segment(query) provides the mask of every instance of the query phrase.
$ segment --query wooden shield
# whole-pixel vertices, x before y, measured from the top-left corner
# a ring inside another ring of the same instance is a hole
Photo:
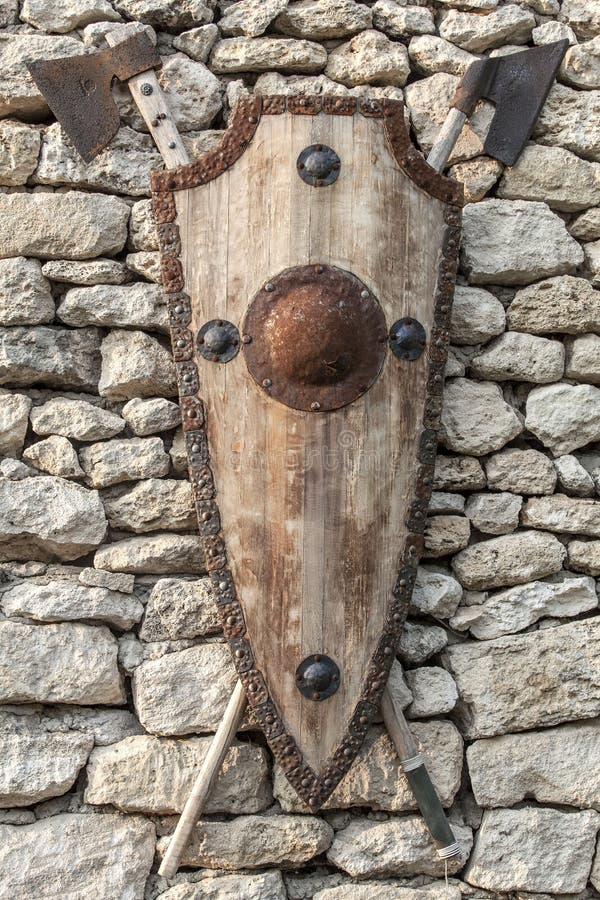
[[[409,140],[401,102],[343,98],[251,96],[240,101],[219,147],[187,166],[153,174],[153,201],[161,248],[164,288],[167,294],[189,464],[204,549],[225,633],[254,715],[289,781],[313,809],[319,808],[349,768],[377,711],[411,596],[431,489],[460,229],[462,186],[433,172]]]

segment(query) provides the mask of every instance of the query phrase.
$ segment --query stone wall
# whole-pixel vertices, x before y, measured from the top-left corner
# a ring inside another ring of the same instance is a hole
[[[594,850],[600,823],[600,632],[596,579],[600,574],[600,287],[600,15],[598,0],[437,0],[427,3],[284,0],[0,0],[0,538],[0,899],[52,898],[309,900],[413,898],[600,896],[600,856]],[[249,722],[232,748],[180,874],[170,883],[156,875],[157,864],[235,681],[227,649],[222,643],[195,530],[148,196],[148,174],[160,159],[126,90],[117,89],[123,125],[108,151],[86,166],[66,141],[24,69],[28,60],[94,51],[119,21],[137,20],[157,42],[164,64],[161,77],[191,155],[213,145],[236,97],[244,91],[366,93],[405,98],[416,142],[429,150],[460,76],[479,54],[499,55],[567,36],[571,45],[527,149],[512,170],[481,154],[491,107],[478,108],[453,155],[451,171],[467,190],[461,276],[455,303],[440,455],[422,565],[394,679],[464,850],[464,860],[451,863],[449,889],[383,727],[374,728],[356,764],[319,817],[306,814]]]

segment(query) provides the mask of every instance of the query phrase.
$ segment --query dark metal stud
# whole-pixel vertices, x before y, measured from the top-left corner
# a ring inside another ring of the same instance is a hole
[[[226,363],[236,356],[240,347],[240,338],[239,331],[233,323],[224,320],[216,319],[205,323],[199,331],[197,341],[198,351],[203,358],[213,362]]]
[[[338,689],[340,681],[340,674],[338,666],[330,657],[320,654],[313,654],[302,661],[296,671],[296,685],[302,695],[310,699],[319,701],[324,700],[333,695]]]
[[[389,343],[393,352],[398,358],[412,360],[418,359],[422,354],[426,344],[426,333],[421,323],[411,317],[406,317],[395,322],[390,331]]]
[[[144,82],[141,86],[140,91],[141,89],[141,93],[145,96],[150,96],[153,92],[153,87],[150,83]]]
[[[335,182],[338,178],[341,164],[340,158],[334,150],[326,145],[315,144],[307,147],[298,155],[297,164],[298,174],[305,183],[317,187],[327,186]]]

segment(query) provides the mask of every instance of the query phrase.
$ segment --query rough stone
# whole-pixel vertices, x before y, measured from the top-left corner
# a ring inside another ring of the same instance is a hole
[[[126,264],[129,270],[156,284],[162,284],[162,275],[160,257],[159,251],[141,251],[140,252],[128,254],[126,258]]]
[[[565,343],[566,357],[565,376],[580,381],[590,382],[596,384],[600,384],[600,366],[598,362],[598,353],[600,346],[600,337],[594,334],[587,334],[567,339]]]
[[[437,491],[434,491],[431,496],[429,506],[429,514],[447,514],[464,515],[465,505],[465,497],[461,494]]]
[[[553,535],[534,531],[524,531],[487,540],[471,546],[460,552],[452,561],[452,568],[463,587],[472,590],[488,589],[525,583],[560,571],[566,552],[565,548]]]
[[[458,581],[449,575],[428,569],[423,566],[419,566],[411,599],[410,611],[417,614],[429,615],[439,618],[448,618],[453,615],[462,598],[462,589]]]
[[[550,20],[542,23],[532,30],[532,42],[537,46],[548,44],[560,40],[567,39],[570,45],[577,44],[577,38],[570,26],[562,22]]]
[[[325,74],[332,79],[349,87],[361,84],[404,86],[410,70],[407,49],[400,43],[390,41],[383,33],[372,30],[367,30],[357,35],[331,52],[328,58]]]
[[[42,118],[49,113],[47,105],[29,73],[27,63],[42,60],[83,54],[85,48],[81,42],[71,37],[52,37],[29,32],[20,34],[4,32],[0,36],[0,116],[14,115],[31,119]]]
[[[219,35],[219,30],[217,26],[211,23],[206,25],[195,28],[176,36],[173,41],[173,47],[183,52],[192,59],[199,62],[207,63],[211,51]]]
[[[452,9],[444,14],[439,29],[441,37],[471,52],[480,53],[487,49],[500,47],[506,44],[516,45],[525,43],[530,39],[532,30],[536,24],[535,17],[530,11],[516,5],[508,4],[484,15]]]
[[[521,518],[523,525],[563,533],[581,534],[593,537],[600,537],[600,501],[589,499],[570,497],[560,494],[556,494],[552,496],[532,498],[524,505]]]
[[[499,386],[491,382],[477,382],[463,378],[458,378],[449,381],[446,387],[441,422],[440,442],[447,448],[456,452],[481,456],[499,449],[523,431],[523,425],[516,413],[505,401]]]
[[[257,37],[263,34],[276,16],[284,10],[287,5],[288,0],[240,0],[240,2],[231,5],[219,22],[219,31],[227,37],[240,36]]]
[[[87,767],[88,785],[85,794],[86,802],[97,805],[110,804],[126,812],[145,812],[155,814],[177,813],[182,811],[213,738],[205,737],[175,740],[140,735],[127,738],[119,743],[93,750]],[[260,812],[271,803],[272,798],[266,752],[257,746],[235,741],[227,753],[214,786],[203,810],[204,814],[226,813],[231,814]]]
[[[67,291],[57,309],[57,316],[66,324],[77,327],[88,325],[96,325],[106,327],[129,327],[156,330],[163,332],[168,332],[168,319],[165,299],[161,288],[154,285],[137,283],[132,285],[118,286],[97,285],[90,287],[76,287]]]
[[[448,640],[446,630],[435,625],[426,625],[419,623],[407,621],[404,625],[398,648],[398,656],[404,665],[419,665],[438,652],[446,646]]]
[[[42,272],[45,277],[53,281],[61,283],[68,283],[86,286],[101,284],[120,285],[132,279],[126,266],[121,262],[106,258],[87,261],[51,260],[43,264]]]
[[[449,176],[463,183],[465,202],[470,203],[482,200],[495,184],[502,173],[504,167],[496,160],[484,156],[453,165],[448,172]]]
[[[165,92],[167,102],[177,128],[182,132],[195,132],[209,127],[222,108],[222,90],[219,80],[203,63],[192,60],[182,53],[176,53],[165,58],[159,76],[159,81]],[[126,86],[120,91],[127,99],[125,107],[131,110],[131,123],[133,127],[144,126]]]
[[[483,493],[471,495],[468,500],[465,511],[472,524],[478,531],[488,534],[500,535],[513,532],[519,523],[519,515],[523,501],[521,497],[512,493],[503,493],[491,494]]]
[[[470,884],[496,891],[521,889],[534,892],[575,893],[584,889],[587,883],[594,853],[596,836],[600,823],[600,816],[595,811],[567,812],[551,809],[531,807],[518,810],[489,810],[485,812],[474,850],[463,878]]]
[[[134,203],[131,209],[131,215],[129,225],[129,234],[128,247],[133,250],[146,251],[156,251],[159,249],[158,244],[158,239],[150,200],[142,200]]]
[[[123,573],[115,573],[87,567],[79,571],[78,580],[81,584],[93,587],[99,587],[106,588],[111,591],[117,591],[128,594],[133,593],[135,582],[135,576]]]
[[[8,383],[20,386],[28,386],[33,384],[46,385],[56,388],[74,388],[96,391],[100,370],[100,336],[96,328],[82,329],[76,332],[47,326],[0,328],[0,384]]]
[[[18,23],[19,5],[18,0],[3,0],[0,4],[0,27],[5,28],[3,27]]]
[[[178,535],[165,533],[125,539],[101,546],[96,552],[94,559],[94,567],[114,572],[123,572],[133,574],[204,574],[206,569],[198,535]]]
[[[16,458],[21,455],[27,430],[29,417],[32,401],[26,396],[19,394],[13,394],[6,391],[0,390],[0,456]]]
[[[533,798],[539,802],[586,808],[600,806],[600,762],[596,750],[600,726],[600,720],[592,720],[539,731],[508,735],[477,741],[468,748],[467,755],[470,778],[476,801],[482,807],[510,807],[523,800]]]
[[[159,397],[146,400],[135,398],[127,402],[122,410],[122,416],[135,434],[139,436],[145,436],[172,429],[178,426],[181,421],[181,413],[177,404],[164,398]]]
[[[563,377],[565,362],[565,351],[561,342],[518,332],[506,332],[498,337],[471,360],[471,373],[481,378],[487,378],[496,381],[512,380],[539,383],[551,383]]]
[[[78,28],[82,28],[91,23],[102,21],[119,21],[120,17],[107,0],[54,0],[50,8],[45,0],[24,0],[21,9],[20,18],[31,25],[46,32],[57,33],[66,33]]]
[[[558,476],[559,485],[567,494],[574,494],[578,496],[593,496],[595,492],[594,482],[591,476],[574,455],[565,455],[555,460],[554,463]]]
[[[581,241],[592,241],[600,238],[600,207],[587,210],[576,217],[569,223],[568,229],[572,236]]]
[[[600,576],[600,541],[587,541],[575,540],[568,543],[568,559],[569,567],[575,571],[579,572],[592,576]]]
[[[71,191],[67,193],[20,193],[0,194],[0,220],[6,225],[0,232],[0,258],[20,256],[35,256],[45,259],[82,259],[120,252],[125,244],[130,207],[120,198],[99,194]],[[0,43],[6,35],[0,35]]]
[[[569,276],[551,278],[517,291],[507,313],[507,320],[509,328],[534,334],[557,333],[579,334],[588,332],[600,334],[600,294],[594,290],[586,279]]]
[[[476,59],[473,55],[438,36],[431,34],[424,34],[413,37],[410,41],[408,48],[410,62],[421,75],[433,75],[439,73],[446,73],[457,76],[462,76],[468,67]]]
[[[480,461],[472,457],[449,457],[438,454],[435,461],[434,488],[438,490],[476,490],[486,487],[486,478]]]
[[[368,734],[356,760],[347,774],[324,805],[323,809],[342,809],[368,805],[371,809],[401,812],[417,809],[417,805],[400,764],[397,753],[386,731],[381,727],[374,727]],[[451,722],[437,720],[429,722],[411,722],[410,729],[426,761],[427,767],[442,803],[446,807],[450,806],[459,788],[463,761],[463,743],[460,734]],[[275,767],[274,794],[285,812],[308,812],[308,807],[304,805],[285,777],[281,769]]]
[[[428,153],[436,139],[443,124],[461,78],[440,72],[429,77],[409,84],[405,91],[406,104],[409,110],[412,125],[415,131],[419,146],[424,153]],[[482,155],[484,141],[493,113],[490,104],[484,104],[476,109],[470,118],[469,123],[464,126],[449,158],[450,163],[472,158]]]
[[[398,879],[391,881],[362,881],[358,883],[345,883],[337,887],[326,888],[313,895],[313,900],[461,900],[462,895],[458,886],[449,881],[448,885],[441,881],[431,882],[421,887],[411,887],[407,881],[406,886],[399,884]]]
[[[155,836],[154,824],[141,817],[124,817],[112,814],[94,815],[62,813],[24,826],[0,826],[0,876],[4,896],[29,900],[43,897],[52,900],[61,898],[93,896],[101,900],[141,900],[153,860]]]
[[[154,531],[192,531],[197,522],[190,483],[182,480],[150,478],[125,489],[116,488],[103,492],[102,498],[109,525],[115,529],[142,533]]]
[[[590,278],[592,285],[597,288],[600,288],[600,239],[598,241],[586,243],[584,249],[585,268]]]
[[[210,581],[206,579],[194,581],[170,578],[165,578],[158,581],[153,588],[147,603],[143,622],[140,631],[140,638],[145,641],[178,640],[193,638],[220,630],[220,622],[215,603],[211,593]]]
[[[16,121],[6,120],[0,123],[0,185],[10,186],[25,185],[36,168],[41,144],[41,136],[38,128]]]
[[[49,400],[42,405],[32,409],[30,418],[34,432],[39,435],[57,434],[79,441],[90,441],[101,440],[113,437],[124,429],[125,423],[121,417],[96,405],[83,400],[72,399],[65,397],[57,397]]]
[[[276,69],[291,72],[319,72],[324,68],[327,61],[327,52],[318,44],[309,41],[280,38],[240,38],[227,38],[217,42],[211,53],[210,64],[213,71],[222,74],[242,72],[260,72]]]
[[[382,822],[372,821],[366,818],[356,818],[345,828],[336,832],[332,846],[327,855],[330,862],[353,877],[392,877],[419,874],[443,876],[445,867],[443,862],[437,855],[426,827],[420,816],[406,816]],[[470,850],[472,839],[471,829],[453,823],[453,830],[463,849],[462,857],[453,857],[447,861],[448,871],[451,875],[461,869]]]
[[[16,482],[0,479],[0,560],[37,558],[43,560],[73,560],[98,547],[104,536],[107,523],[98,493],[57,477],[41,476]]]
[[[293,37],[320,41],[350,36],[365,29],[370,29],[372,25],[372,12],[367,5],[349,0],[301,0],[301,2],[293,2],[276,18],[275,27],[278,31]]]
[[[0,703],[67,703],[79,705],[122,705],[126,699],[121,677],[117,665],[117,641],[106,627],[76,623],[32,625],[5,620],[0,622],[0,645],[2,650],[3,666],[0,675]]]
[[[236,680],[236,675],[229,648],[225,644],[210,643],[167,654],[157,659],[143,662],[135,671],[133,679],[133,693],[136,712],[143,727],[152,734],[167,735],[214,732],[219,725]]]
[[[423,556],[427,558],[439,557],[455,553],[467,546],[470,535],[469,521],[464,516],[456,515],[435,515],[428,518],[425,529],[425,548]]]
[[[462,259],[471,283],[524,284],[549,276],[572,272],[583,260],[583,251],[579,245],[567,232],[563,221],[543,203],[520,200],[489,199],[466,207],[464,211],[463,228]]]
[[[578,211],[600,204],[600,164],[583,160],[567,150],[557,147],[532,144],[524,149],[515,165],[507,167],[498,188],[497,196],[506,199],[517,199],[539,201],[544,201],[551,207],[560,211],[571,212]]]
[[[409,688],[413,695],[413,701],[406,711],[409,718],[426,718],[450,712],[456,704],[458,697],[456,685],[452,677],[445,669],[435,666],[424,666],[417,669],[407,671],[405,675]]]
[[[171,0],[167,3],[162,0],[117,0],[114,4],[115,8],[129,19],[157,27],[165,31],[176,31],[212,22],[213,17],[212,10],[215,4],[210,0]]]
[[[392,38],[401,39],[411,35],[435,34],[435,24],[432,12],[427,8],[420,6],[402,5],[393,0],[378,0],[373,7],[373,21],[374,27],[384,32]]]
[[[538,581],[510,588],[493,594],[481,604],[459,608],[451,621],[451,627],[461,631],[468,629],[474,637],[480,640],[487,640],[518,632],[537,622],[540,618],[551,617],[558,618],[575,616],[598,607],[598,600],[593,579],[588,577],[567,577],[562,580],[548,581]]]
[[[526,404],[526,426],[554,455],[561,456],[600,438],[600,390],[590,385],[568,385],[563,383],[535,388],[529,393]]]
[[[541,144],[563,147],[584,158],[594,161],[600,161],[600,144],[597,138],[596,122],[600,113],[600,91],[579,91],[560,84],[555,84],[551,90],[534,128],[533,138]]]
[[[43,622],[52,622],[82,620],[103,622],[122,630],[128,630],[141,619],[144,609],[142,603],[134,597],[101,587],[89,587],[76,583],[58,580],[45,583],[29,580],[8,589],[0,598],[0,606],[6,616],[20,616]]]
[[[150,397],[158,395],[177,396],[177,386],[175,366],[169,349],[152,336],[140,331],[115,330],[110,332],[101,344],[102,366],[98,388],[101,395],[112,400],[126,400],[136,397]]]
[[[30,445],[23,453],[23,461],[49,474],[66,478],[76,478],[83,477],[84,473],[79,464],[77,454],[71,443],[64,436],[52,435],[46,439]]]
[[[4,806],[13,807],[29,806],[45,799],[66,793],[73,785],[81,768],[85,765],[94,744],[93,736],[75,732],[52,733],[41,727],[34,716],[5,716],[0,713],[0,751],[3,763],[0,773],[0,801]]]
[[[455,718],[464,735],[469,738],[489,737],[500,734],[554,725],[576,718],[592,718],[600,713],[600,693],[599,684],[600,656],[596,650],[600,641],[600,623],[597,617],[539,630],[528,634],[511,635],[484,642],[470,642],[449,646],[442,652],[442,660],[457,682],[460,698],[455,709]]]
[[[600,88],[600,36],[598,35],[591,40],[585,42],[568,48],[560,69],[561,80],[573,87],[586,90],[596,89]]]
[[[561,13],[569,24],[573,29],[580,40],[586,40],[594,38],[597,35],[600,28],[600,12],[597,8],[596,4],[587,2],[589,0],[563,0],[561,8]]]
[[[48,281],[42,276],[40,261],[19,257],[0,260],[0,324],[6,326],[40,324],[51,322],[54,317],[55,308]]]
[[[141,438],[119,439],[96,443],[80,449],[80,462],[92,486],[98,488],[103,488],[123,482],[141,479],[158,478],[167,474],[169,467],[169,458],[166,452],[161,437]]]
[[[196,883],[183,882],[172,887],[160,895],[165,900],[238,900],[242,898],[246,900],[287,900],[288,896],[282,876],[278,870],[261,873],[236,875],[228,875],[216,877],[203,877]]]

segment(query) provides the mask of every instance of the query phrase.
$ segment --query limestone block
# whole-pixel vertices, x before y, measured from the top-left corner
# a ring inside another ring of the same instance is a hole
[[[139,436],[145,436],[172,429],[178,426],[181,421],[181,413],[177,404],[164,398],[157,397],[149,399],[134,398],[126,403],[122,410],[122,416],[135,434]]]
[[[469,520],[459,515],[435,515],[428,518],[425,529],[425,549],[423,554],[424,558],[433,558],[455,553],[467,546],[470,535],[470,529]]]
[[[45,0],[24,0],[21,9],[20,19],[45,32],[56,33],[66,33],[94,22],[107,21],[119,21],[120,17],[108,0],[66,0],[55,0],[50,7]]]
[[[164,476],[168,472],[169,458],[164,449],[164,445],[160,437],[142,438],[118,439],[92,444],[80,450],[80,462],[92,486],[98,488],[103,488],[123,482]]]
[[[518,810],[497,809],[485,811],[473,853],[463,877],[469,884],[495,891],[520,890],[539,892],[576,893],[586,886],[593,858],[597,831],[600,825],[600,816],[594,811],[587,810],[576,813],[569,813],[553,809],[531,807]]]
[[[567,212],[579,211],[600,204],[600,164],[586,161],[567,150],[560,147],[531,144],[525,148],[514,166],[506,168],[497,192],[497,196],[506,199],[520,199],[546,202],[552,208]]]
[[[400,764],[397,753],[384,727],[377,726],[370,730],[357,758],[347,774],[324,805],[323,809],[342,809],[360,806],[367,806],[373,809],[403,812],[417,809],[417,805]],[[460,786],[463,760],[463,744],[461,736],[454,725],[448,721],[437,720],[429,722],[411,722],[410,728],[419,748],[425,758],[428,770],[444,807],[450,806]],[[308,807],[304,805],[285,777],[281,769],[275,766],[274,794],[285,812],[308,812]]]
[[[597,138],[596,122],[600,113],[600,91],[579,91],[560,84],[555,84],[551,90],[534,128],[533,139],[542,144],[563,147],[584,158],[593,161],[600,161],[600,145]]]
[[[192,531],[197,523],[190,482],[181,480],[149,478],[138,482],[134,486],[125,488],[117,487],[103,492],[102,499],[109,524],[114,529],[141,533],[153,531]]]
[[[0,184],[8,186],[24,185],[33,173],[37,165],[41,142],[41,135],[38,128],[13,120],[5,120],[0,123]]]
[[[449,176],[463,183],[465,202],[470,203],[482,200],[496,183],[503,171],[502,164],[496,160],[483,156],[453,165],[448,172]]]
[[[479,604],[460,607],[450,622],[451,626],[460,631],[469,629],[474,638],[488,640],[523,630],[542,618],[574,617],[599,606],[593,578],[576,576],[554,581],[536,581],[506,589],[493,594]]]
[[[200,880],[195,883],[183,882],[172,887],[160,895],[165,900],[238,900],[242,898],[246,900],[287,900],[288,896],[282,876],[279,871],[271,871],[262,873],[208,877],[203,874]]]
[[[476,490],[486,487],[486,478],[482,466],[478,459],[466,456],[461,457],[457,456],[449,457],[438,453],[435,464],[434,483],[434,488],[438,490]]]
[[[477,382],[463,378],[451,379],[446,386],[441,421],[440,443],[449,449],[459,453],[481,456],[499,449],[523,431],[523,425],[516,413],[505,401],[499,386],[491,382]]]
[[[600,576],[600,541],[587,541],[575,540],[568,543],[568,563],[570,568],[577,572],[580,572],[592,576]]]
[[[125,423],[121,417],[113,413],[87,401],[61,397],[55,397],[32,409],[30,418],[34,432],[39,435],[57,434],[79,441],[94,441],[113,437],[124,429]]]
[[[374,27],[384,32],[392,38],[401,39],[411,35],[434,34],[436,29],[433,14],[429,9],[421,6],[403,5],[393,0],[378,0],[373,7],[373,21]]]
[[[330,847],[333,837],[333,829],[324,820],[311,816],[270,815],[266,816],[240,816],[227,822],[200,821],[182,857],[182,866],[217,868],[230,870],[267,867],[294,868],[318,856]],[[164,854],[169,838],[160,838],[157,847],[159,855]]]
[[[475,59],[473,55],[438,36],[431,34],[422,34],[411,38],[408,48],[409,57],[411,63],[419,73],[427,76],[439,73],[445,73],[457,76],[462,76],[468,67]]]
[[[109,333],[101,344],[102,366],[98,388],[100,395],[112,400],[126,400],[136,397],[150,397],[158,395],[173,396],[177,395],[176,371],[170,350],[155,338],[141,331],[114,330]]]
[[[92,587],[102,587],[110,590],[128,594],[133,593],[135,582],[135,576],[123,573],[115,573],[87,567],[80,570],[78,577],[78,581],[82,584]]]
[[[588,274],[593,287],[600,288],[600,240],[592,242],[586,243],[583,248],[584,252],[585,269]]]
[[[589,385],[571,385],[562,383],[535,388],[529,393],[526,404],[526,427],[556,456],[563,455],[600,438],[600,389]]]
[[[32,384],[44,385],[55,388],[74,388],[93,391],[97,388],[100,371],[100,335],[96,328],[82,329],[76,332],[47,326],[0,328],[0,384],[8,383],[20,386],[28,386]]]
[[[54,622],[80,620],[94,621],[108,624],[122,630],[128,630],[142,618],[144,608],[141,602],[135,597],[102,587],[91,587],[69,581],[59,580],[42,583],[48,579],[40,581],[29,579],[10,588],[1,595],[0,607],[6,616],[16,616],[29,618],[41,622]]]
[[[600,294],[594,290],[587,279],[573,277],[569,275],[547,279],[518,290],[507,312],[507,323],[511,330],[528,332],[534,334],[559,333],[577,334],[589,332],[600,333]]]
[[[85,802],[99,805],[110,804],[126,812],[145,812],[153,814],[181,813],[211,743],[211,737],[199,737],[182,740],[176,740],[139,735],[130,737],[108,747],[100,747],[93,751],[87,767],[88,783],[85,795]],[[207,814],[223,813],[232,814],[261,812],[272,800],[266,751],[255,745],[234,741],[227,754],[203,811]]]
[[[596,651],[600,641],[600,624],[597,617],[518,635],[511,635],[482,642],[468,642],[447,647],[442,654],[443,661],[457,682],[460,698],[455,710],[455,719],[465,737],[478,738],[554,725],[574,719],[595,717],[600,713],[600,658]]]
[[[145,615],[140,631],[140,638],[145,641],[177,640],[193,638],[221,630],[220,622],[215,602],[212,596],[210,582],[207,578],[194,581],[172,578],[163,578],[156,582],[146,604]]]
[[[14,458],[19,457],[22,451],[27,430],[29,417],[32,401],[22,394],[12,393],[0,389],[0,456]]]
[[[42,60],[82,54],[86,50],[81,42],[71,37],[52,37],[30,33],[21,34],[5,32],[0,37],[0,116],[12,115],[34,119],[46,116],[49,112],[47,105],[29,73],[27,63]]]
[[[167,4],[162,0],[116,0],[114,7],[127,18],[151,25],[166,31],[177,31],[194,26],[210,23],[213,18],[212,10],[215,4],[210,0],[172,0]]]
[[[583,261],[583,251],[578,243],[569,235],[563,222],[545,203],[517,200],[490,199],[465,207],[463,225],[462,261],[472,283],[526,284],[545,277],[573,272]]]
[[[76,623],[31,625],[4,620],[0,622],[0,646],[2,650],[3,666],[0,675],[0,703],[69,703],[79,705],[123,705],[126,698],[117,663],[117,640],[106,627]]]
[[[93,896],[99,900],[142,900],[146,881],[153,863],[155,840],[154,824],[141,817],[124,817],[112,814],[89,815],[63,813],[20,827],[8,825],[0,826],[0,880],[3,897],[30,900]]]
[[[160,259],[160,254],[156,251],[139,251],[141,252],[128,254],[126,258],[126,265],[129,270],[156,284],[162,284],[162,275]]]
[[[456,704],[458,697],[456,685],[451,675],[443,668],[436,666],[423,666],[416,669],[406,671],[405,675],[409,688],[413,695],[413,701],[407,710],[407,717],[412,718],[426,718],[450,712]]]
[[[272,69],[280,69],[290,72],[319,72],[324,68],[327,61],[327,52],[321,45],[310,41],[271,37],[257,38],[237,37],[223,39],[215,44],[210,57],[211,70],[219,74],[227,74],[241,72],[263,72]]]
[[[537,46],[551,43],[560,40],[568,39],[570,45],[577,44],[577,38],[573,30],[566,23],[557,21],[550,20],[542,23],[532,30],[532,42]]]
[[[104,537],[107,525],[105,514],[97,491],[92,491],[72,482],[54,476],[41,476],[16,482],[0,479],[0,560],[18,559],[71,560],[84,555],[97,547]]]
[[[400,639],[398,649],[398,656],[404,665],[419,665],[438,652],[446,646],[448,640],[446,630],[438,626],[406,621]]]
[[[560,571],[566,554],[565,548],[553,535],[534,531],[524,531],[494,538],[472,545],[459,553],[452,561],[452,567],[461,584],[466,588],[472,590],[482,590],[524,583]]]
[[[133,693],[136,712],[143,727],[152,734],[167,735],[214,732],[220,722],[237,678],[229,648],[223,644],[210,643],[167,654],[157,659],[144,662],[136,669],[133,678]]]
[[[595,492],[594,482],[591,476],[574,455],[564,455],[553,461],[558,475],[559,484],[565,493],[581,496],[593,496]]]
[[[0,27],[4,28],[9,25],[15,24],[18,20],[19,8],[18,0],[1,0],[0,5]]]
[[[600,89],[600,36],[598,35],[592,39],[568,48],[560,70],[561,80],[573,87],[581,89]]]
[[[30,445],[23,453],[23,461],[49,474],[66,478],[76,478],[83,477],[84,473],[79,464],[77,454],[71,443],[64,436],[52,435],[46,439]]]
[[[562,379],[565,363],[565,351],[561,342],[518,332],[506,332],[494,340],[471,360],[471,373],[478,377],[500,381],[509,380],[539,383],[548,383]]]
[[[369,30],[360,33],[331,52],[329,56],[325,73],[328,77],[349,87],[361,84],[404,86],[409,73],[409,63],[407,49],[400,43],[390,41],[383,33],[373,30]]]
[[[287,0],[241,0],[228,8],[226,13],[219,22],[219,30],[226,37],[240,36],[257,37],[263,34],[275,17],[287,7]]]
[[[370,29],[372,25],[372,13],[367,5],[350,0],[301,0],[301,2],[291,2],[275,21],[275,29],[293,37],[320,41],[350,36],[365,29]]]
[[[95,260],[83,261],[61,260],[48,260],[42,267],[42,272],[45,277],[53,281],[63,283],[70,283],[85,286],[100,284],[120,285],[132,279],[127,267],[121,262],[106,258],[101,258]]]
[[[517,45],[526,43],[530,38],[532,30],[536,24],[535,17],[530,11],[509,3],[484,15],[453,9],[444,14],[440,26],[440,36],[468,51],[479,53],[491,48],[500,47],[506,44]]]
[[[365,881],[357,883],[345,883],[337,887],[326,888],[313,895],[313,900],[461,900],[462,895],[459,887],[451,882],[447,885],[442,881],[431,882],[421,887],[416,887],[400,885],[396,878],[392,881]]]
[[[165,296],[159,286],[141,283],[121,286],[99,285],[88,287],[75,287],[65,293],[57,309],[57,316],[66,324],[77,327],[88,325],[96,325],[106,327],[131,327],[168,332],[168,319]]]
[[[94,567],[110,571],[137,574],[203,574],[207,571],[198,535],[178,535],[167,533],[130,538],[101,546],[96,552],[94,559]]]
[[[419,566],[411,599],[410,609],[412,613],[430,615],[439,618],[448,618],[453,615],[462,597],[462,589],[458,581],[450,575],[430,570],[423,566]]]
[[[173,47],[183,52],[192,59],[199,62],[207,63],[211,50],[219,35],[219,30],[217,26],[211,23],[188,30],[176,36],[173,41]]]
[[[45,259],[82,259],[118,253],[125,244],[130,207],[120,198],[100,194],[71,191],[67,193],[20,193],[0,194],[0,220],[3,224],[0,234],[0,258],[20,256],[35,256]],[[0,56],[2,41],[7,35],[0,35]],[[36,40],[27,34],[27,40]]]
[[[42,275],[40,261],[21,257],[0,260],[0,324],[5,326],[18,325],[33,325],[51,322],[54,317],[55,309],[49,283]]]
[[[573,219],[569,224],[569,231],[576,239],[584,241],[592,241],[600,238],[600,206],[586,211]]]
[[[600,538],[600,501],[584,498],[569,497],[562,494],[556,494],[552,496],[533,498],[527,501],[523,508],[521,518],[523,525],[562,533],[580,534]]]
[[[492,494],[485,493],[470,495],[465,512],[475,528],[483,533],[500,535],[513,532],[519,523],[519,515],[523,501],[520,496],[510,493],[504,493]]]
[[[131,215],[129,225],[129,234],[128,247],[133,250],[148,251],[158,251],[158,241],[154,219],[150,200],[142,200],[134,203],[131,209]]]
[[[586,40],[594,38],[597,35],[600,28],[600,13],[595,4],[591,4],[585,0],[563,0],[561,11],[562,15],[573,29],[580,40]]]

